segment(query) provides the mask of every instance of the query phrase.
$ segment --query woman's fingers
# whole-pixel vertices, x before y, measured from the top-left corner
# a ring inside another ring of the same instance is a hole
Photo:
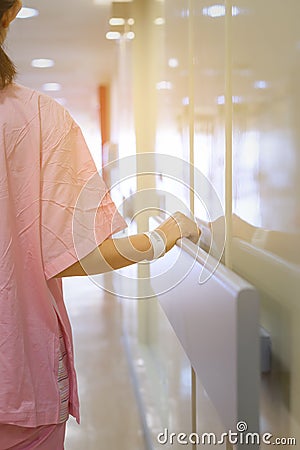
[[[181,213],[176,213],[176,220],[178,217],[178,222],[180,229],[181,233],[181,237],[185,237],[191,240],[192,242],[197,243],[200,237],[201,231],[195,221],[189,218],[183,214]]]
[[[195,221],[189,218],[180,212],[176,212],[169,218],[160,225],[157,229],[158,231],[162,231],[166,240],[166,249],[167,251],[175,245],[176,241],[181,238],[185,237],[191,240],[192,242],[197,243],[200,237],[201,231]]]

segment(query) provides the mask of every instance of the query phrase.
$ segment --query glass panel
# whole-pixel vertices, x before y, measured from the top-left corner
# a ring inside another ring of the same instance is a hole
[[[157,94],[157,117],[156,140],[156,152],[170,155],[188,162],[190,149],[189,136],[189,116],[188,112],[189,94],[189,14],[188,3],[184,0],[166,0],[164,4],[164,17],[165,23],[162,29],[158,30],[161,34],[162,40],[159,47],[157,46],[159,70],[156,84]],[[169,193],[176,193],[176,197],[183,201],[185,205],[189,205],[189,172],[183,164],[179,179],[174,180],[161,174],[159,164],[155,169],[160,176],[157,183],[160,190]],[[166,211],[173,212],[173,205],[169,203],[170,196],[166,194],[163,205]]]
[[[300,99],[299,76],[300,71],[299,56],[300,31],[299,24],[300,5],[298,0],[291,0],[287,3],[277,0],[240,0],[238,4],[240,14],[232,19],[233,64],[232,69],[233,95],[241,100],[233,107],[233,213],[233,235],[249,242],[248,253],[238,250],[238,240],[233,254],[234,268],[258,287],[261,294],[261,323],[270,333],[272,341],[272,372],[262,376],[261,422],[263,431],[272,432],[276,435],[300,437],[300,399],[299,395],[300,383],[299,375],[300,361],[298,346],[300,339],[299,272],[300,216],[299,201],[300,187],[299,178],[300,146],[299,121]]]
[[[165,3],[147,1],[148,27],[147,31],[149,41],[145,42],[150,50],[142,55],[151,72],[147,75],[147,79],[139,80],[151,105],[151,121],[155,117],[155,128],[152,122],[139,130],[155,130],[156,174],[156,185],[159,197],[159,206],[170,214],[181,203],[180,209],[189,206],[189,188],[185,186],[189,180],[189,172],[184,164],[179,165],[178,177],[174,179],[165,175],[168,171],[168,162],[157,154],[168,155],[172,158],[179,158],[185,161],[189,161],[189,122],[186,113],[186,104],[189,86],[188,75],[189,64],[188,39],[189,14],[185,0],[168,0]],[[165,435],[161,435],[161,443],[156,437],[167,429],[169,433],[191,432],[191,372],[190,365],[169,323],[159,305],[157,299],[150,300],[122,300],[125,338],[136,384],[137,393],[146,427],[146,438],[151,442],[151,448],[161,449]],[[125,269],[131,288],[141,295],[138,277],[146,279],[149,275],[149,268],[144,263],[136,267]],[[148,89],[152,92],[153,86],[148,86],[149,80],[155,83],[155,98],[149,94]],[[171,447],[178,450],[183,446],[174,441]],[[148,136],[139,136],[137,142],[146,141]],[[144,179],[144,190],[149,187]],[[137,146],[140,153],[146,150]],[[143,171],[150,169],[143,164]],[[186,448],[191,450],[191,445],[185,445]],[[142,121],[138,117],[138,122],[141,126]],[[149,133],[151,144],[152,134]],[[151,230],[156,225],[151,224]],[[168,448],[170,443],[168,435]]]
[[[233,20],[233,65],[232,69],[233,85],[233,95],[241,100],[234,106],[233,177],[234,212],[243,219],[256,227],[287,233],[300,232],[300,216],[299,201],[300,185],[297,171],[300,157],[299,144],[300,137],[298,124],[300,91],[297,81],[299,74],[299,49],[300,33],[298,23],[300,8],[298,0],[290,1],[288,9],[281,1],[239,1],[240,15]],[[291,244],[287,248],[274,242],[272,250],[288,260],[300,260]]]
[[[221,2],[214,6],[209,6],[206,1],[199,0],[195,3],[194,20],[194,90],[195,94],[194,103],[194,162],[196,169],[202,172],[214,188],[224,208],[224,197],[225,175],[224,168],[225,146],[225,113],[224,109],[225,97],[225,3]],[[216,219],[217,217],[209,218],[198,196],[201,192],[195,196],[195,215],[205,220]],[[212,210],[211,203],[212,199],[209,199],[209,204],[204,205],[208,210]]]
[[[195,176],[195,215],[204,220],[214,220],[219,217],[215,212],[225,208],[225,172],[224,168],[225,160],[225,18],[225,2],[220,2],[214,6],[203,0],[197,0],[194,4],[193,19],[194,87],[194,154]],[[218,437],[225,431],[215,409],[207,395],[199,379],[197,379],[197,432],[200,436],[204,433],[214,433]],[[202,443],[201,448],[212,448],[208,437]],[[208,185],[212,186],[216,196],[212,195]],[[197,178],[200,178],[200,188],[198,188]],[[225,448],[225,444],[220,444],[219,448]],[[200,177],[200,171],[205,177]]]

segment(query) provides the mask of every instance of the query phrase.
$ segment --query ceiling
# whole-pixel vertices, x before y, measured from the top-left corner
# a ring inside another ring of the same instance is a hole
[[[62,88],[60,92],[48,94],[60,99],[84,129],[90,128],[87,134],[91,136],[91,127],[99,131],[99,105],[97,89],[100,84],[109,83],[117,70],[118,47],[115,42],[106,39],[113,0],[24,0],[24,6],[39,9],[38,17],[27,19],[17,19],[11,26],[7,41],[8,52],[16,64],[19,73],[17,81],[30,87],[40,90],[45,82],[56,82],[61,84]],[[292,0],[293,8],[287,9],[284,14],[281,0],[266,0],[262,3],[258,0],[239,0],[238,4],[244,13],[232,20],[233,51],[233,63],[232,67],[234,95],[256,102],[277,94],[273,90],[287,83],[288,72],[286,68],[297,63],[300,45],[297,23],[299,6],[299,0]],[[224,19],[212,19],[202,14],[202,8],[215,2],[214,0],[199,0],[195,2],[197,26],[195,30],[195,68],[196,90],[195,95],[196,107],[201,103],[201,112],[215,111],[218,97],[224,95],[224,86],[225,26]],[[177,104],[182,110],[182,98],[187,97],[188,79],[188,57],[189,35],[186,8],[187,0],[169,0],[165,2],[167,26],[164,36],[164,47],[160,45],[161,59],[164,68],[161,69],[176,88],[172,93],[175,111]],[[35,58],[49,58],[55,61],[54,67],[46,69],[31,68],[31,61]],[[270,84],[270,89],[253,89],[254,83],[258,80],[265,80]],[[167,67],[167,62],[170,57],[177,58],[180,64],[176,69]],[[269,50],[276,47],[279,59]],[[283,33],[278,33],[278,29],[284,29]],[[268,13],[272,5],[272,14]]]
[[[47,94],[59,99],[73,115],[83,126],[90,122],[90,124],[97,122],[99,106],[98,100],[97,87],[108,82],[114,72],[115,58],[115,43],[106,39],[105,35],[109,28],[108,22],[110,15],[111,2],[107,0],[98,0],[96,5],[93,0],[52,0],[48,1],[32,0],[23,0],[23,6],[39,9],[39,13],[37,17],[25,19],[16,19],[11,25],[6,44],[7,52],[16,64],[18,72],[17,82],[41,91],[44,83],[53,82],[61,84],[62,89],[58,92],[47,92]],[[35,58],[48,58],[53,59],[55,63],[54,67],[45,69],[31,67],[31,61]]]

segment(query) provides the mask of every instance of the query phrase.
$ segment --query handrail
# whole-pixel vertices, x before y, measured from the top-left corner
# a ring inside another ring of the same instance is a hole
[[[253,432],[258,431],[259,371],[260,362],[259,349],[259,301],[256,289],[220,263],[215,271],[205,284],[199,284],[199,269],[209,270],[217,261],[190,241],[184,238],[169,252],[155,263],[153,270],[162,272],[171,267],[173,279],[179,278],[181,266],[190,266],[191,270],[175,288],[161,293],[154,277],[151,283],[154,291],[174,331],[200,380],[218,413],[226,430],[234,430],[239,420],[245,420]]]

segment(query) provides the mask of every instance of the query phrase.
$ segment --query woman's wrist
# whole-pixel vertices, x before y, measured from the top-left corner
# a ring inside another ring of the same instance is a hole
[[[160,232],[156,229],[156,230],[145,232],[144,235],[148,237],[151,246],[152,252],[152,254],[150,258],[145,258],[148,260],[153,260],[157,259],[165,254],[166,250],[166,239],[164,233]]]

